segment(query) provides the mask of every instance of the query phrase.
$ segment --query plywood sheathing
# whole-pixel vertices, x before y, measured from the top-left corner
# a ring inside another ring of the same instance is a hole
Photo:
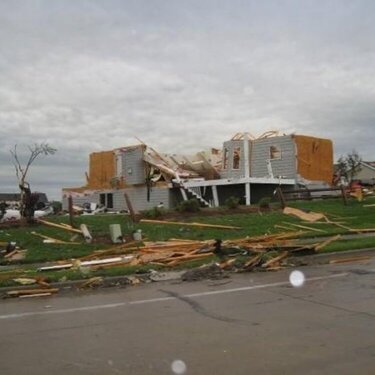
[[[317,138],[308,136],[297,135],[293,135],[296,147],[297,169],[297,173],[303,178],[312,181],[324,181],[330,184],[332,183],[333,173],[333,148],[332,141],[328,139]]]
[[[112,188],[113,179],[116,174],[115,163],[115,155],[113,150],[109,151],[95,152],[90,154],[89,163],[89,174],[88,179],[87,188],[94,189],[108,189]]]

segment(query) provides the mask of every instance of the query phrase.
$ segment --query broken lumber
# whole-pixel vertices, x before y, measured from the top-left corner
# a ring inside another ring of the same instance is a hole
[[[352,228],[348,231],[352,232],[361,233],[368,233],[375,232],[375,228],[368,228],[356,229]]]
[[[101,277],[93,277],[88,280],[84,282],[80,285],[77,287],[80,289],[82,289],[97,286],[102,284],[103,282],[103,278]]]
[[[274,266],[274,265],[282,260],[288,256],[288,251],[283,251],[281,254],[269,260],[262,265],[262,268],[266,268]]]
[[[287,222],[284,222],[282,223],[287,224],[298,228],[310,230],[309,231],[321,232],[326,233],[326,231],[321,229],[308,227],[308,226],[301,225]]]
[[[312,212],[307,213],[301,210],[295,208],[289,207],[285,207],[283,211],[284,214],[295,216],[305,221],[312,222],[314,222],[322,219],[325,218],[325,214]]]
[[[74,228],[69,228],[65,226],[40,219],[36,219],[38,220],[36,221],[47,226],[49,226],[65,230],[80,234],[82,234],[82,231]]]
[[[116,257],[114,258],[110,258],[98,260],[89,261],[79,262],[79,266],[83,267],[88,266],[92,266],[111,263],[120,262],[125,258],[121,257]],[[70,263],[60,264],[52,266],[47,266],[38,268],[38,271],[46,271],[64,269],[68,269],[73,267],[74,263],[74,262]]]
[[[44,294],[49,293],[49,294],[56,293],[60,290],[57,288],[45,288],[43,289],[30,289],[14,290],[6,292],[6,296],[11,297],[16,297],[28,295]]]
[[[273,226],[276,228],[278,228],[290,231],[295,229],[293,228],[288,227],[281,225],[277,224]]]
[[[332,237],[321,243],[314,247],[315,251],[319,251],[329,244],[339,239],[342,236],[339,234],[337,235]]]
[[[159,224],[176,225],[185,226],[189,226],[207,228],[228,229],[243,229],[240,227],[233,226],[219,225],[211,224],[197,223],[195,222],[191,223],[183,222],[165,221],[159,220],[144,219],[140,220],[140,223]]]
[[[249,261],[248,261],[244,264],[243,269],[246,270],[250,270],[252,269],[260,263],[262,259],[262,254],[252,257]]]
[[[34,231],[30,233],[33,235],[39,237],[45,240],[45,243],[56,244],[71,244],[76,245],[81,243],[75,242],[69,242],[58,239],[44,235],[41,234]]]
[[[334,259],[329,261],[330,264],[334,264],[349,263],[363,261],[368,261],[372,259],[374,257],[368,256],[357,256],[355,257],[351,257],[340,259]]]

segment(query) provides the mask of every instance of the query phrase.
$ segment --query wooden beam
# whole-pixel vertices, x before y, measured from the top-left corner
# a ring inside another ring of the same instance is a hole
[[[227,229],[242,229],[241,227],[231,226],[220,225],[208,224],[200,223],[192,222],[194,223],[179,222],[167,221],[157,220],[144,219],[140,220],[140,223],[154,224],[171,225],[189,226],[205,228]]]
[[[38,222],[45,225],[57,228],[66,230],[72,232],[77,233],[82,235],[82,233],[80,230],[73,228],[69,228],[65,226],[63,226],[59,224],[53,223],[45,220],[39,219],[37,219],[37,223]]]

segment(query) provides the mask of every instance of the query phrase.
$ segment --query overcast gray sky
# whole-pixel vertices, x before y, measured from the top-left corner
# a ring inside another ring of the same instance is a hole
[[[218,147],[236,132],[249,131],[256,135],[269,129],[330,138],[334,141],[335,157],[356,148],[364,159],[374,160],[375,84],[375,1],[315,0],[277,1],[215,0],[101,0],[28,1],[0,0],[0,191],[16,191],[16,182],[9,152],[9,148],[45,141],[56,147],[59,152],[36,163],[29,178],[33,189],[47,192],[51,198],[59,198],[62,187],[83,185],[90,152],[137,143],[135,135],[162,152],[194,152],[211,146]]]

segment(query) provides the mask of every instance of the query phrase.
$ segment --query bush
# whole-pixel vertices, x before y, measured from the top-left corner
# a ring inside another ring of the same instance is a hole
[[[197,199],[193,198],[195,199],[191,199],[184,201],[180,202],[178,206],[177,205],[177,210],[180,212],[198,212],[200,209],[200,205]]]
[[[152,209],[146,210],[142,212],[143,216],[147,218],[154,219],[162,217],[165,213],[165,209],[160,207],[153,207]]]
[[[225,206],[229,209],[234,209],[238,207],[240,200],[240,198],[232,196],[225,200]]]
[[[259,200],[258,204],[260,208],[270,208],[271,198],[269,197],[264,197]]]
[[[49,204],[53,207],[54,214],[57,214],[61,212],[62,210],[62,203],[59,201],[53,201]]]

